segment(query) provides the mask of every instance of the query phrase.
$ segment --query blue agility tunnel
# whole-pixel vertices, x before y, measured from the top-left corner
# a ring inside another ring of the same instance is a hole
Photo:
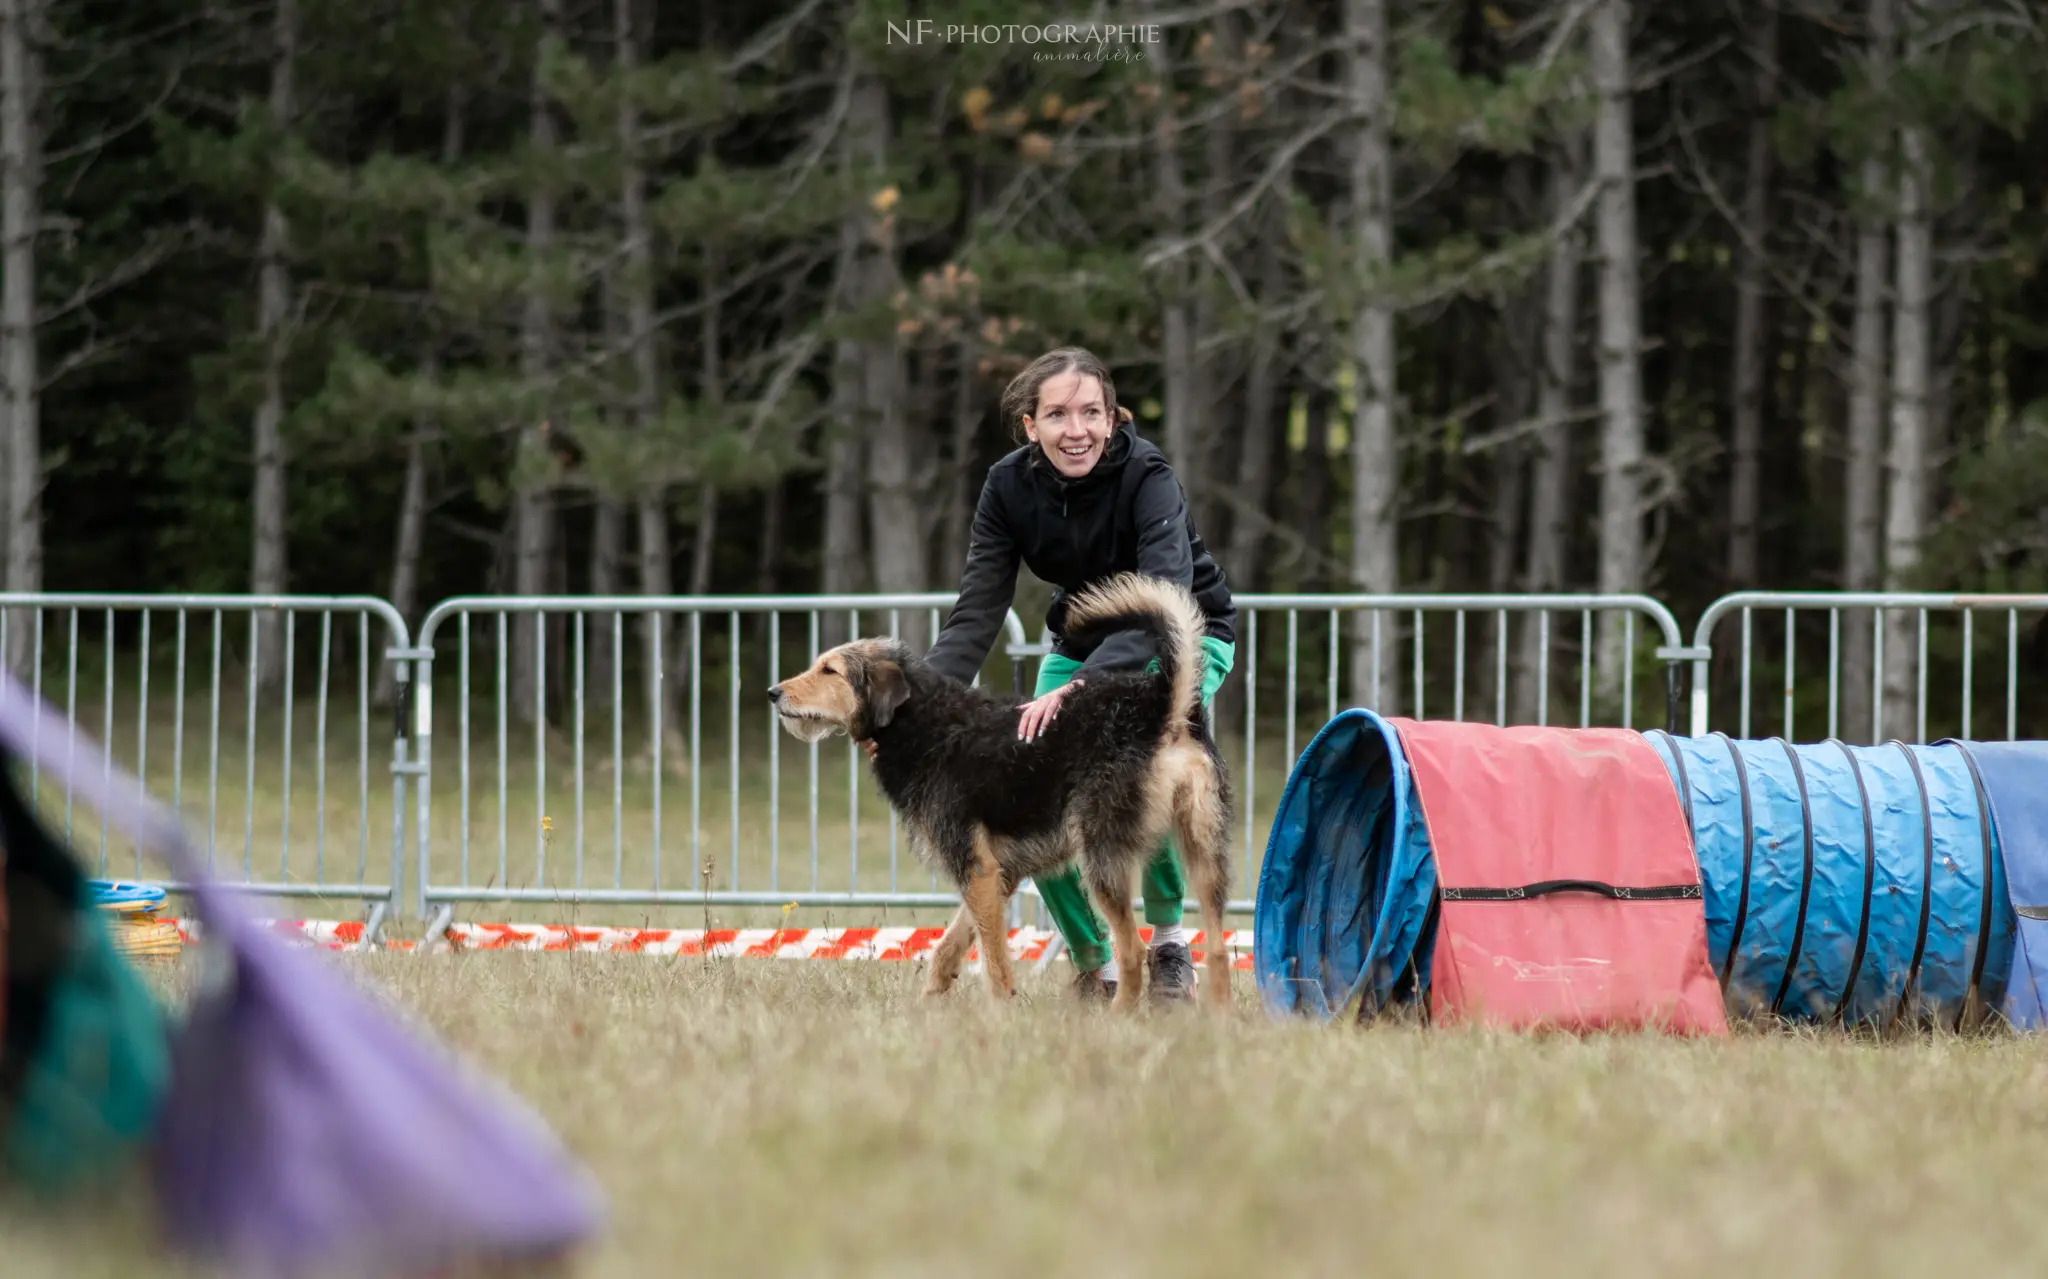
[[[1647,735],[1670,771],[1692,830],[1706,896],[1710,956],[1731,1012],[1854,1025],[1908,1020],[1958,1028],[2001,1006],[2011,968],[2014,931],[1996,825],[1970,755],[1959,745],[1852,747],[1836,741],[1796,746],[1780,740],[1737,741],[1720,734],[1684,739],[1653,731]]]
[[[1643,735],[1662,761],[1691,831],[1705,907],[1708,957],[1730,1013],[1774,1015],[1790,1022],[1967,1027],[2000,1012],[2022,1030],[2048,1026],[2048,743],[1855,746],[1676,737],[1653,731]],[[1438,923],[1438,869],[1416,784],[1392,723],[1356,708],[1333,718],[1302,753],[1281,797],[1260,878],[1255,923],[1255,975],[1268,1008],[1328,1019],[1358,1000],[1364,1015],[1427,990]]]
[[[2015,1029],[2032,1030],[2048,1029],[2048,742],[1965,743],[1991,812],[2010,909],[2014,917],[2013,944],[2004,1013]]]
[[[1254,976],[1268,1008],[1328,1019],[1362,996],[1366,1010],[1382,1007],[1398,993],[1427,985],[1429,946],[1423,943],[1437,882],[1427,828],[1395,728],[1367,709],[1350,709],[1331,719],[1304,750],[1283,791],[1261,870],[1254,918]]]

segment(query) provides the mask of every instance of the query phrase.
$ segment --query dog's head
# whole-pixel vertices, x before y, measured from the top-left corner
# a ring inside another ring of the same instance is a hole
[[[809,669],[772,687],[768,693],[782,727],[800,739],[811,743],[841,731],[859,740],[888,725],[910,696],[910,682],[905,668],[911,654],[903,644],[888,640],[859,640],[825,651]]]

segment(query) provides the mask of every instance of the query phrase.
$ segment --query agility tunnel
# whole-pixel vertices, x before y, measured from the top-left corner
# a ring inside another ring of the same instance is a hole
[[[1327,1019],[1424,1001],[1432,1019],[1583,1028],[1633,1024],[1717,1034],[1723,1015],[1767,1015],[1799,1023],[1972,1025],[1993,1011],[2023,1030],[2048,1024],[2048,919],[2048,743],[1851,746],[1668,736],[1607,729],[1515,728],[1402,720],[1351,709],[1328,723],[1299,758],[1279,804],[1258,889],[1253,970],[1269,1009]]]
[[[1391,1005],[1425,1000],[1433,1022],[1476,1020],[1519,1027],[1658,1027],[1686,1033],[1725,1034],[1725,1014],[1708,965],[1703,892],[1676,796],[1656,755],[1638,734],[1622,730],[1559,730],[1384,718],[1363,709],[1344,712],[1323,728],[1300,758],[1281,799],[1260,878],[1254,933],[1254,972],[1268,1006],[1328,1018],[1357,1003],[1363,1017]]]
[[[1904,1019],[1960,1028],[2002,1005],[2012,963],[2014,919],[2007,895],[1998,829],[1970,747],[1957,743],[1856,747],[1833,741],[1798,746],[1781,740],[1737,741],[1722,735],[1683,739],[1655,731],[1647,735],[1670,772],[1688,816],[1705,886],[1711,958],[1732,1012],[1773,1014],[1793,1021],[1892,1022]]]

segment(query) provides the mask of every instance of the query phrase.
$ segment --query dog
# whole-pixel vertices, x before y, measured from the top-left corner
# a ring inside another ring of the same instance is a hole
[[[1020,698],[965,685],[934,671],[897,640],[861,639],[825,651],[808,669],[767,691],[782,727],[805,742],[842,732],[872,746],[874,776],[922,854],[950,874],[963,902],[934,953],[925,995],[941,995],[954,985],[970,942],[978,940],[991,995],[999,1002],[1015,994],[1004,908],[1022,882],[1075,862],[1112,931],[1120,975],[1112,1010],[1132,1010],[1143,986],[1142,952],[1132,905],[1136,875],[1170,832],[1176,839],[1208,933],[1203,994],[1219,1010],[1230,1002],[1230,968],[1222,938],[1231,873],[1229,846],[1232,804],[1228,776],[1200,705],[1205,619],[1193,595],[1175,583],[1124,573],[1070,599],[1066,632],[1078,641],[1131,629],[1148,631],[1158,643],[1159,671],[1088,675],[1066,696],[1053,723],[1032,743],[1017,739]]]

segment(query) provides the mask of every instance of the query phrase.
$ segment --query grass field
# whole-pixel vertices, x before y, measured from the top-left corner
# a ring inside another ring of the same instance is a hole
[[[1573,1276],[2038,1274],[2038,1229],[2028,1184],[2048,1106],[2048,1047],[2039,1040],[1924,1038],[1883,1045],[1827,1035],[1745,1033],[1720,1044],[1626,1037],[1530,1039],[1396,1027],[1366,1030],[1268,1022],[1240,974],[1239,1011],[1227,1024],[1180,1013],[1126,1021],[1066,1003],[1055,975],[1033,976],[1020,1005],[992,1011],[975,980],[935,1007],[918,1003],[915,966],[497,954],[465,957],[366,956],[359,971],[535,1102],[603,1181],[613,1201],[613,1228],[574,1268],[575,1275],[1569,1275]],[[0,1205],[8,1279],[164,1274],[138,1193],[56,1215]]]

